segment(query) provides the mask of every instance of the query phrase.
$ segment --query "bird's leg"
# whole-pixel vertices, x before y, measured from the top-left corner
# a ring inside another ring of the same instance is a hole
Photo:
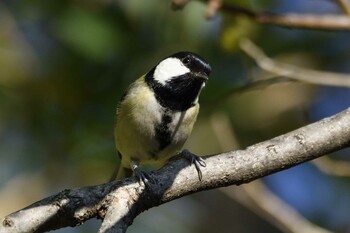
[[[179,154],[183,157],[189,161],[191,165],[194,164],[197,171],[200,182],[202,179],[202,172],[200,168],[200,166],[202,167],[206,167],[206,164],[204,160],[200,157],[195,155],[188,151],[188,150],[185,149]]]
[[[142,170],[139,166],[139,162],[135,160],[131,160],[130,164],[131,168],[135,174],[135,175],[138,179],[140,184],[142,183],[148,186],[150,181],[150,183],[154,183],[154,181],[152,177],[146,172]]]

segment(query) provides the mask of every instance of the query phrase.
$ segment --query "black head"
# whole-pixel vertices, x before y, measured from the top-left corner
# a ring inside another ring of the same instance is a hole
[[[209,77],[211,70],[211,68],[209,64],[202,58],[198,55],[194,53],[190,52],[179,52],[170,56],[170,58],[176,58],[180,60],[184,66],[186,66],[191,72],[191,73],[203,75],[201,76],[205,77]]]
[[[164,59],[146,75],[146,83],[154,90],[156,97],[160,104],[169,109],[183,111],[191,107],[197,103],[200,92],[205,85],[205,83],[208,79],[211,69],[210,65],[202,58],[196,54],[191,52],[178,52]]]

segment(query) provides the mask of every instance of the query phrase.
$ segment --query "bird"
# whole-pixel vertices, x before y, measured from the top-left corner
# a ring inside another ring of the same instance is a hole
[[[117,151],[121,161],[119,166],[110,180],[121,179],[135,175],[140,183],[148,184],[154,181],[147,171],[142,170],[142,166],[149,164],[158,167],[164,165],[169,158],[179,154],[186,158],[190,163],[195,165],[200,181],[202,178],[202,173],[200,167],[205,167],[206,165],[203,159],[182,148],[191,133],[199,111],[199,105],[198,101],[200,93],[205,86],[211,72],[211,67],[205,60],[195,53],[187,51],[182,51],[173,54],[163,59],[147,73],[143,75],[130,85],[118,104],[116,115],[116,122],[114,131]]]

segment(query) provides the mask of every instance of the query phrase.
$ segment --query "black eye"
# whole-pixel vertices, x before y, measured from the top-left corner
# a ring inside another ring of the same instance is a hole
[[[182,60],[184,61],[182,61],[184,65],[186,65],[190,64],[191,60],[192,59],[188,56],[187,56]]]

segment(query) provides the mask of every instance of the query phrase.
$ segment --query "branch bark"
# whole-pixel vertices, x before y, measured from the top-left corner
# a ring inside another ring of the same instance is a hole
[[[124,232],[136,216],[145,210],[195,192],[231,185],[239,185],[285,169],[346,147],[350,145],[350,108],[343,112],[272,139],[256,144],[245,149],[205,157],[206,167],[203,171],[203,180],[199,182],[196,170],[193,166],[189,166],[186,160],[178,158],[172,160],[162,168],[149,174],[157,181],[148,188],[139,185],[135,178],[130,178],[90,187],[86,187],[70,190],[66,190],[37,202],[23,209],[13,213],[1,219],[0,232],[41,232],[69,226],[76,226],[91,218],[99,218],[104,219],[100,232]]]

